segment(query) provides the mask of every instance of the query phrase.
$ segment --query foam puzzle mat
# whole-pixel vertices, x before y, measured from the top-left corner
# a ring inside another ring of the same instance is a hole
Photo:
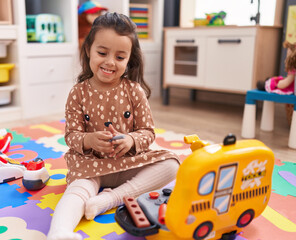
[[[65,143],[64,138],[64,121],[59,121],[17,128],[7,129],[13,136],[10,148],[6,155],[19,162],[30,161],[38,157],[42,158],[50,175],[50,179],[45,187],[38,191],[28,191],[22,184],[22,180],[20,179],[0,184],[0,240],[45,240],[48,232],[51,220],[55,207],[65,190],[66,186],[65,176],[67,172],[66,165],[63,156],[68,148]],[[296,164],[294,163],[276,160],[273,176],[272,194],[268,206],[265,210],[262,215],[257,218],[236,237],[237,240],[296,240]],[[98,216],[92,221],[83,219],[74,231],[81,233],[84,239],[99,240],[145,240],[145,237],[135,237],[125,232],[114,220],[115,208],[103,214]],[[167,149],[172,151],[179,155],[182,161],[191,153],[189,146],[183,142],[184,135],[161,129],[156,129],[156,139],[152,146],[152,149]]]

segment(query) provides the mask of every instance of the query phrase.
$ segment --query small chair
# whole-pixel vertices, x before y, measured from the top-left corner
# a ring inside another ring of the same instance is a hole
[[[274,102],[290,104],[294,104],[294,110],[292,116],[290,131],[288,145],[291,148],[296,149],[296,95],[282,95],[274,93],[269,93],[255,89],[247,91],[244,110],[243,116],[241,137],[246,138],[255,138],[256,118],[256,101],[264,101],[263,103],[262,116],[261,120],[260,129],[266,131],[273,131],[274,127]]]

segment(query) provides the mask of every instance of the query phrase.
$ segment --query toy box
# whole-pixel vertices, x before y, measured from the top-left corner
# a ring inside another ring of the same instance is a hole
[[[13,41],[11,40],[1,39],[0,42],[0,58],[5,58],[7,55],[7,46]],[[0,78],[1,76],[3,74],[0,74]]]
[[[0,64],[0,83],[4,83],[8,82],[10,78],[9,77],[9,71],[16,65],[12,64]]]
[[[5,105],[10,103],[11,101],[12,92],[17,88],[14,86],[0,86],[0,105]]]

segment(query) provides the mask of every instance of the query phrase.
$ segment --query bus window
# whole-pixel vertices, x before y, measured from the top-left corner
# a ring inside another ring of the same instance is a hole
[[[222,167],[220,170],[219,179],[218,184],[217,191],[223,190],[228,188],[232,188],[234,183],[234,179],[236,171],[237,166],[235,165],[231,165],[233,166]]]
[[[206,195],[211,193],[213,189],[214,181],[215,177],[215,173],[213,172],[211,172],[202,177],[199,184],[198,193],[201,195]]]
[[[225,195],[217,197],[214,200],[214,207],[217,211],[217,212],[221,214],[222,213],[224,213],[228,211],[230,199],[230,194],[226,195]]]
[[[52,24],[48,23],[48,32],[51,32],[51,25]]]
[[[45,26],[44,22],[41,26],[41,27],[44,32],[45,28]]]
[[[55,22],[53,25],[54,33],[57,33],[57,24]]]

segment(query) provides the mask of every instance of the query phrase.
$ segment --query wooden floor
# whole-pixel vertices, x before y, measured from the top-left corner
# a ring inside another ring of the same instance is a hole
[[[159,98],[150,99],[150,102],[155,123],[156,128],[162,128],[186,135],[197,134],[201,139],[208,140],[220,144],[228,133],[232,133],[236,135],[237,139],[241,139],[241,127],[244,103],[244,96],[236,95],[212,95],[208,92],[200,94],[197,100],[193,101],[190,100],[188,90],[179,90],[171,93],[170,104],[167,106],[162,105],[162,100]],[[284,161],[289,161],[296,162],[296,150],[288,148],[289,125],[287,119],[284,104],[276,104],[274,127],[274,132],[264,132],[259,129],[261,115],[261,111],[257,110],[257,121],[256,138],[260,140],[273,150],[275,157]],[[19,126],[29,125],[63,119],[65,114],[59,114],[23,121],[18,121],[6,123],[0,123],[0,128],[9,128]],[[203,94],[207,96],[203,98]]]
[[[167,106],[162,105],[160,99],[153,99],[150,101],[153,115],[156,127],[174,131],[178,133],[189,134],[196,134],[202,139],[212,141],[216,143],[221,143],[226,135],[229,133],[235,134],[237,139],[242,139],[241,134],[241,129],[244,106],[244,96],[237,95],[231,96],[223,95],[207,93],[202,94],[209,95],[208,99],[191,101],[188,92],[184,91],[180,94],[171,95],[170,100],[170,104]],[[260,130],[261,108],[257,112],[256,139],[261,141],[271,148],[274,153],[276,158],[286,161],[296,162],[296,150],[288,148],[288,138],[290,129],[286,115],[285,104],[275,104],[274,132],[265,132]]]

